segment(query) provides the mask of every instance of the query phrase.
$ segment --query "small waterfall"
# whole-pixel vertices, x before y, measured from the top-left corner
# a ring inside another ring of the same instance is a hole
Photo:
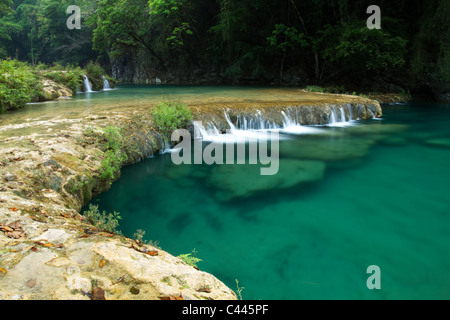
[[[236,122],[235,129],[240,130],[267,130],[280,128],[276,124],[269,121],[265,119],[260,110],[257,110],[256,114],[252,115],[241,115],[237,116],[237,120]],[[226,120],[231,123],[229,115]]]
[[[372,119],[376,119],[376,114],[374,112],[367,108],[368,113],[371,115]]]
[[[110,86],[110,84],[108,80],[107,80],[105,76],[102,76],[103,82],[103,90],[112,90]]]
[[[208,123],[206,128],[199,122],[195,122],[193,123],[194,129],[194,139],[202,139],[206,141],[210,140],[217,136],[221,135],[221,133],[214,124],[210,123]]]
[[[342,106],[339,107],[333,106],[330,107],[330,115],[329,122],[328,126],[341,127],[350,126],[354,124],[352,124],[353,118],[353,108],[351,104],[347,104],[346,107]],[[346,114],[346,110],[347,108],[347,112]],[[348,112],[348,117],[347,115]]]
[[[330,119],[329,124],[333,124],[337,123],[337,118],[336,113],[335,106],[332,106],[331,108]]]
[[[352,121],[353,119],[353,109],[351,104],[347,104],[346,107],[347,105],[347,109],[349,116],[349,121]]]
[[[321,131],[322,130],[316,128],[305,126],[303,126],[294,120],[292,116],[288,116],[284,111],[281,111],[284,120],[283,121],[283,127],[280,132],[291,134],[309,134],[320,133]]]
[[[86,75],[82,75],[84,76],[84,81],[83,83],[84,87],[84,91],[87,92],[93,92],[93,89],[92,91],[91,85],[87,76]]]
[[[345,112],[344,107],[340,107],[341,117],[341,122],[347,122],[346,117],[346,116]]]
[[[236,127],[231,121],[229,114],[226,111],[225,114],[225,118],[230,127],[231,132],[232,131],[236,131],[237,130]]]

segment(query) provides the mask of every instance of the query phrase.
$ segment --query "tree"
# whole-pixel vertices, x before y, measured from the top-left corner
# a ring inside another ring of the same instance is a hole
[[[146,51],[150,58],[155,60],[163,66],[165,62],[156,45],[159,35],[160,27],[155,19],[149,16],[150,10],[148,6],[147,0],[101,0],[98,4],[96,26],[93,36],[94,48],[98,51],[105,51],[115,58],[123,56],[130,53],[135,54],[141,50]]]

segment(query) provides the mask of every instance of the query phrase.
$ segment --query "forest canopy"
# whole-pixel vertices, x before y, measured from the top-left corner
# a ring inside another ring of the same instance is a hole
[[[450,0],[403,0],[377,3],[363,0],[156,0],[0,0],[0,57],[20,60],[35,65],[40,63],[84,66],[91,61],[98,62],[111,71],[117,65],[133,64],[149,72],[210,72],[232,82],[238,79],[258,79],[263,82],[294,83],[338,84],[368,86],[380,83],[410,84],[419,87],[430,81],[440,91],[450,90]],[[381,9],[382,28],[369,30],[365,24],[369,16],[365,10],[376,3]],[[66,11],[71,4],[81,8],[81,29],[67,29],[66,22],[69,16]]]

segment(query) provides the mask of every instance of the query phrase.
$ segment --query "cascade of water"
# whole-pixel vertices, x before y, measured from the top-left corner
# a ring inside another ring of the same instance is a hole
[[[93,92],[88,78],[86,75],[82,75],[84,76],[84,83],[83,81],[85,92]]]
[[[303,126],[296,121],[295,121],[291,115],[289,117],[284,111],[280,111],[284,119],[283,122],[283,127],[280,132],[286,133],[299,135],[297,134],[310,134],[317,133],[321,132],[321,130],[316,128],[305,126]],[[288,110],[291,111],[293,110]]]
[[[237,130],[235,125],[232,122],[228,113],[226,111],[225,113],[225,118],[227,122],[230,127],[231,132],[232,131],[236,131]]]
[[[349,115],[349,121],[352,121],[353,119],[353,109],[351,104],[347,104],[347,108]]]
[[[207,128],[206,128],[199,122],[194,122],[194,139],[198,139],[209,140],[214,137],[221,135],[221,133],[214,124],[210,123],[207,124]]]
[[[375,113],[371,110],[367,108],[368,113],[371,115],[372,119],[375,119],[376,117]]]
[[[341,122],[347,122],[346,117],[346,116],[345,112],[344,107],[341,106],[340,108],[341,116]]]
[[[351,126],[352,125],[353,116],[353,112],[352,107],[349,103],[348,105],[347,103],[346,108],[343,106],[338,107],[334,106],[331,106],[330,115],[330,119],[328,125],[328,126],[339,127]],[[345,108],[346,110],[347,108],[348,116],[347,118],[347,116]]]
[[[236,123],[235,128],[239,130],[268,130],[280,128],[276,124],[269,121],[270,120],[265,120],[264,116],[262,115],[261,111],[258,110],[256,114],[252,115],[238,115]],[[227,120],[230,125],[229,115]]]
[[[335,106],[332,106],[331,108],[330,119],[329,124],[333,124],[337,123],[337,118],[336,113]]]
[[[110,84],[108,80],[107,80],[105,76],[102,76],[103,82],[103,90],[111,90]]]

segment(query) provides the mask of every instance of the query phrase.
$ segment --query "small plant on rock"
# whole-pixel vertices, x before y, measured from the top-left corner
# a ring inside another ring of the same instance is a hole
[[[198,269],[197,264],[197,263],[202,261],[202,259],[197,258],[195,249],[191,252],[193,253],[183,254],[179,255],[179,259],[180,257],[184,262],[190,266],[194,267],[194,268]]]
[[[192,115],[191,111],[187,105],[181,103],[164,101],[157,105],[151,112],[156,129],[157,129],[163,134],[165,138],[169,138],[173,131],[180,129],[186,128],[189,124],[192,119]]]
[[[87,220],[90,223],[100,230],[115,233],[119,233],[116,229],[119,225],[119,221],[121,218],[120,213],[114,211],[113,213],[109,213],[105,211],[100,212],[98,205],[89,204],[89,209],[83,212],[83,215]]]

